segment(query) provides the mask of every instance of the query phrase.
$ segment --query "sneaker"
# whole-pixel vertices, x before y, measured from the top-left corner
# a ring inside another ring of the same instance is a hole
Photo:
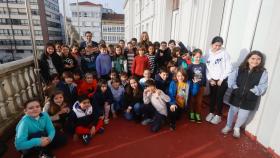
[[[104,123],[105,125],[109,124],[109,119],[104,119]]]
[[[209,122],[213,119],[214,115],[213,113],[209,113],[206,117],[205,121],[206,120],[208,122]]]
[[[200,115],[201,114],[195,113],[195,119],[196,123],[202,123],[202,121]]]
[[[211,122],[211,123],[216,125],[220,123],[221,121],[221,116],[217,115],[216,114],[210,122]]]
[[[82,139],[84,143],[85,144],[89,144],[90,140],[90,135],[88,134],[84,134],[83,136],[82,134]]]
[[[233,130],[233,137],[238,138],[240,138],[240,128],[236,128],[236,126]]]
[[[105,130],[102,126],[98,131],[99,134],[103,134]]]
[[[150,118],[144,120],[140,123],[143,125],[147,125],[151,123],[152,121],[152,119],[148,119]]]
[[[52,155],[52,154],[44,152],[40,152],[39,157],[40,158],[54,158],[56,157]]]
[[[190,121],[195,122],[195,113],[191,112],[190,111],[189,116]]]
[[[171,131],[175,131],[176,129],[176,125],[171,123],[170,124],[170,129]]]
[[[221,131],[221,133],[225,134],[225,135],[229,133],[231,130],[231,128],[227,126],[225,126]]]

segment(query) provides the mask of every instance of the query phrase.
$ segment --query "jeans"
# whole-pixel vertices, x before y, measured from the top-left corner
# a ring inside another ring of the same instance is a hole
[[[153,132],[158,132],[160,130],[166,119],[166,116],[165,116],[161,114],[156,110],[152,104],[145,104],[143,107],[143,112],[144,120],[147,119],[151,119],[153,120],[151,124],[150,129]]]
[[[121,101],[117,101],[113,100],[115,101],[113,102],[111,110],[113,113],[118,112],[123,110],[123,99],[119,100]]]
[[[127,120],[130,120],[135,119],[141,117],[142,112],[143,104],[139,103],[137,103],[132,106],[132,110],[129,112],[125,111],[124,116]]]
[[[237,113],[238,113],[234,128],[239,128],[246,122],[248,117],[250,113],[250,111],[248,110],[241,109],[238,107],[236,107],[232,105],[230,105],[230,108],[228,113],[227,122],[227,126],[231,128],[233,123],[234,117]]]

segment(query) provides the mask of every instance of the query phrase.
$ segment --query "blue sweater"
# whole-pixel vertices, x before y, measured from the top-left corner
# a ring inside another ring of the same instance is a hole
[[[177,86],[177,82],[173,80],[173,82],[172,80],[169,86],[169,93],[170,101],[169,104],[170,102],[169,106],[170,105],[176,104],[176,100]],[[188,92],[189,90],[188,94],[189,94],[187,98],[185,98],[185,103],[187,106],[188,101],[188,97],[190,96],[194,96],[197,95],[197,94],[199,90],[199,84],[195,83],[194,84],[188,80],[188,81],[185,83],[189,85],[188,88],[189,86]]]
[[[111,58],[107,53],[100,53],[97,58],[96,61],[96,69],[98,77],[101,77],[101,75],[108,75],[110,72],[112,67]]]
[[[55,134],[55,130],[51,120],[48,114],[44,112],[39,115],[39,119],[37,120],[34,118],[28,115],[24,115],[17,125],[16,129],[15,146],[17,150],[23,150],[30,149],[34,147],[37,147],[41,145],[41,138],[36,138],[28,139],[28,137],[32,134],[40,132],[46,132],[51,140],[53,139]]]

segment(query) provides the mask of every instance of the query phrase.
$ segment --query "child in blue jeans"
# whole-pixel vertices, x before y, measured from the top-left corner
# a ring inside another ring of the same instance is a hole
[[[124,92],[124,88],[125,87],[121,86],[121,82],[120,79],[116,78],[114,79],[112,79],[110,88],[113,96],[113,102],[111,110],[113,115],[113,118],[116,118],[117,116],[117,114],[115,113],[122,111],[123,109]]]

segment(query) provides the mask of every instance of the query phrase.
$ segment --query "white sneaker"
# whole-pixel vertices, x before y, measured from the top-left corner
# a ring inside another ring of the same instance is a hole
[[[211,121],[210,120],[211,123],[216,125],[220,123],[221,121],[221,116],[215,115]]]
[[[238,138],[240,138],[240,128],[236,128],[236,126],[233,130],[233,137]]]
[[[209,122],[213,119],[214,115],[213,113],[209,113],[206,117],[205,121],[206,120],[208,122]]]
[[[104,119],[104,123],[105,125],[109,124],[109,119]]]
[[[231,128],[227,126],[225,126],[221,131],[221,133],[225,134],[225,135],[229,133],[231,130]]]

